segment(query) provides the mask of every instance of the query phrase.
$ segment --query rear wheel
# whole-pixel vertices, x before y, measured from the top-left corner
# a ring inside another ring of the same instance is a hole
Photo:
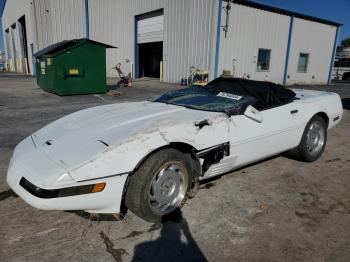
[[[174,149],[165,149],[155,153],[149,157],[131,177],[127,189],[125,200],[126,206],[134,213],[146,221],[155,222],[159,221],[161,217],[170,213],[184,204],[191,184],[190,165],[189,159],[182,153]]]
[[[307,162],[312,162],[318,159],[322,154],[324,150],[326,144],[327,138],[327,125],[324,119],[320,115],[316,115],[309,121],[304,131],[302,139],[298,147],[288,152],[293,157],[299,160]]]

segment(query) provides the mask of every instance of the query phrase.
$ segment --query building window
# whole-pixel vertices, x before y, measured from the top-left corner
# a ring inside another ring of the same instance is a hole
[[[298,64],[297,72],[306,73],[307,71],[308,66],[309,54],[305,53],[300,53],[299,57]]]
[[[258,53],[257,70],[260,71],[267,71],[269,70],[270,58],[271,50],[269,49],[263,49],[259,48]]]

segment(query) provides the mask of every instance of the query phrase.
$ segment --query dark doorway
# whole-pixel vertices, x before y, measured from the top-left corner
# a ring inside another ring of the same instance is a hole
[[[150,77],[159,78],[160,76],[160,62],[162,61],[163,53],[163,42],[152,42],[150,43],[146,43],[138,44],[139,54],[139,64],[138,77]]]
[[[17,21],[20,23],[21,27],[20,29],[21,29],[20,35],[21,37],[21,45],[23,49],[23,54],[25,59],[26,58],[24,62],[26,63],[25,69],[29,75],[30,71],[28,61],[28,55],[27,40],[26,23],[25,16],[23,16]]]

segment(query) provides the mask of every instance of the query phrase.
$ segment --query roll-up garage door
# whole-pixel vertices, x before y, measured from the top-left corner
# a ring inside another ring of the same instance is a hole
[[[163,41],[163,27],[164,15],[162,14],[163,15],[159,15],[151,17],[141,17],[138,19],[137,38],[137,43],[142,44],[142,43],[159,42]]]

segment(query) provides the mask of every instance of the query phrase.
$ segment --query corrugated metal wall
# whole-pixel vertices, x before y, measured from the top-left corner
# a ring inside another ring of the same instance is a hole
[[[134,22],[135,16],[160,9],[164,9],[164,38],[163,47],[164,81],[169,82],[179,82],[182,77],[187,77],[189,73],[189,67],[192,65],[203,68],[209,69],[212,44],[211,37],[216,21],[213,15],[213,5],[217,4],[217,0],[151,0],[147,1],[139,0],[107,0],[103,1],[95,0],[90,0],[89,4],[90,20],[90,35],[91,39],[118,46],[119,49],[108,51],[107,67],[109,76],[115,75],[111,67],[119,62],[123,62],[122,67],[126,72],[130,72],[130,63],[134,62]],[[125,63],[125,59],[129,59],[129,63]]]
[[[179,82],[182,77],[187,77],[189,73],[189,67],[193,65],[208,70],[212,79],[214,69],[216,40],[217,18],[219,0],[88,0],[89,6],[89,29],[91,39],[119,47],[119,49],[108,49],[107,54],[107,73],[109,77],[117,75],[112,68],[117,62],[122,62],[122,69],[127,73],[131,71],[131,64],[134,63],[135,16],[161,9],[164,11],[163,48],[164,81],[171,82]],[[219,60],[219,75],[224,68],[232,71],[232,59],[236,58],[235,67],[236,76],[250,75],[251,79],[275,81],[279,83],[283,81],[284,66],[286,54],[290,17],[272,12],[236,4],[232,4],[228,34],[226,39],[221,29]],[[336,27],[295,18],[289,61],[287,83],[305,82],[322,83],[327,82],[328,73]],[[86,37],[86,25],[85,0],[34,0],[29,2],[33,4],[35,13],[26,15],[28,23],[34,26],[27,26],[28,36],[28,43],[34,42],[35,51],[65,39]],[[271,49],[270,67],[268,71],[260,72],[257,69],[258,48]],[[297,73],[296,69],[300,51],[310,53],[308,73]],[[3,19],[5,26],[11,21],[10,17],[17,10],[10,10],[12,5],[8,0]],[[222,9],[222,21],[221,26],[225,24],[225,14]],[[20,0],[13,0],[14,3]]]
[[[221,74],[223,69],[233,70],[233,65],[232,60],[236,58],[235,67],[235,76],[242,77],[249,74],[251,79],[260,80],[267,80],[279,83],[283,83],[283,79],[290,22],[290,16],[275,13],[266,11],[260,9],[234,4],[230,13],[229,26],[229,31],[226,39],[221,31],[220,39],[219,74]],[[333,26],[297,18],[295,18],[292,30],[292,34],[287,75],[287,84],[302,83],[327,83],[329,69],[336,30],[336,26]],[[261,71],[257,70],[258,48],[271,49],[270,68],[266,71]],[[307,72],[303,73],[296,72],[300,52],[309,54],[309,62]],[[225,25],[226,14],[222,10],[222,25]]]
[[[290,17],[283,15],[241,5],[233,4],[232,9],[229,15],[229,28],[227,38],[224,37],[224,32],[221,30],[220,43],[219,70],[219,76],[224,69],[233,71],[233,64],[232,60],[236,58],[235,67],[235,76],[240,77],[249,75],[251,79],[260,80],[268,79],[270,81],[281,83],[283,79],[284,66],[286,54]],[[268,71],[258,71],[257,66],[258,48],[271,49],[270,68]],[[226,14],[222,10],[222,25],[225,25]],[[223,6],[227,5],[224,2]]]
[[[144,1],[140,0],[106,0],[102,1],[98,0],[89,0],[90,32],[90,38],[93,40],[109,44],[118,47],[118,49],[107,49],[107,76],[116,76],[115,70],[110,69],[120,61],[122,64],[122,70],[127,73],[130,72],[131,65],[134,61],[134,16],[140,14],[163,8],[163,1],[161,0]],[[130,61],[129,63],[124,62],[126,59]]]
[[[36,44],[36,51],[40,50],[45,47],[53,43],[52,36],[53,35],[52,28],[51,13],[50,8],[50,4],[48,0],[35,0],[33,1],[34,9],[34,17],[36,32],[37,43]]]
[[[52,30],[55,34],[52,34],[52,42],[59,42],[68,39],[81,38],[85,37],[86,30],[85,27],[85,5],[84,0],[63,0],[65,1],[50,0],[50,7],[52,23]]]
[[[327,83],[329,70],[330,66],[334,40],[336,32],[336,27],[333,26],[295,18],[293,27],[289,61],[288,72],[289,78],[287,78],[287,84],[302,83],[312,83],[316,84]],[[306,73],[298,73],[297,70],[299,55],[301,53],[308,53],[309,55],[308,68]]]
[[[62,1],[52,0],[33,0],[34,10],[37,40],[36,50],[39,50],[47,46],[67,39],[80,38],[85,37],[85,9],[84,0],[66,0]]]
[[[179,82],[180,78],[189,76],[189,67],[193,65],[197,67],[212,71],[212,66],[211,55],[214,51],[212,39],[216,32],[216,15],[213,7],[217,5],[218,1],[214,0],[194,0],[190,1],[186,0],[176,1],[169,0],[165,12],[165,20],[168,25],[165,34],[165,43],[164,54],[168,57],[164,57],[165,63],[165,79],[174,82]]]

